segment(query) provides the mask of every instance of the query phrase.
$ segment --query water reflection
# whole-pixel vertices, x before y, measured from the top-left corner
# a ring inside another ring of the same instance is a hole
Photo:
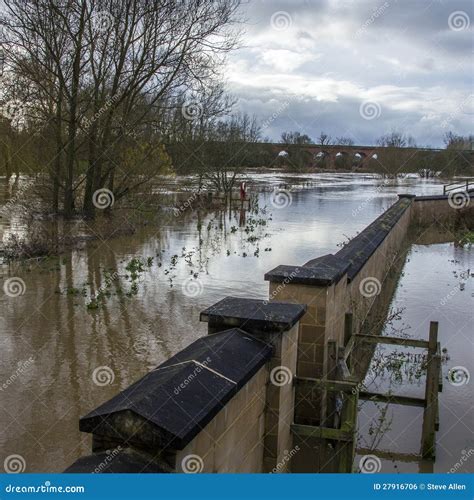
[[[242,211],[239,206],[228,212],[216,208],[185,211],[179,218],[165,214],[146,226],[140,226],[134,234],[113,239],[84,240],[83,248],[65,252],[60,257],[1,267],[3,278],[18,276],[25,282],[26,292],[18,297],[0,296],[2,314],[0,346],[3,354],[0,381],[10,381],[0,392],[1,449],[4,455],[19,454],[25,458],[28,471],[60,471],[90,449],[89,438],[78,432],[78,418],[205,333],[207,328],[198,321],[200,311],[226,295],[267,298],[268,285],[263,279],[264,273],[280,264],[301,264],[320,255],[334,252],[342,241],[355,235],[396,200],[398,192],[437,193],[442,189],[435,181],[405,179],[383,184],[380,179],[362,175],[275,174],[252,174],[249,179],[252,191],[258,200],[258,211]],[[167,179],[161,193],[177,206],[183,186],[192,191],[192,179]],[[272,205],[272,192],[276,186],[287,186],[293,202],[281,210]],[[112,384],[99,386],[93,380],[93,371],[105,365],[113,371]],[[135,278],[136,290],[129,296],[131,271],[126,268],[133,259],[140,259],[146,266]],[[14,218],[0,220],[0,231],[5,235],[17,230]],[[98,308],[88,308],[87,304],[103,289],[108,293]],[[402,299],[409,302],[420,292],[404,285],[399,289],[409,294]],[[440,324],[441,335],[460,330]],[[19,373],[18,364],[32,358],[32,362]],[[97,228],[79,226],[84,235]],[[199,283],[197,287],[185,286],[190,281]],[[423,325],[420,336],[425,338],[427,330]],[[408,318],[415,324],[420,318],[416,316]],[[107,287],[109,276],[117,276]],[[63,234],[64,227],[57,227],[58,234]],[[443,317],[451,317],[447,309]]]

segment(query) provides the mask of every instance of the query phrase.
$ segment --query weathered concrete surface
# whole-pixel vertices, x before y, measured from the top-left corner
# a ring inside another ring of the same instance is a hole
[[[285,331],[293,327],[305,312],[307,308],[303,305],[280,302],[270,302],[262,300],[232,297],[227,297],[200,313],[200,320],[208,322],[209,328],[209,333],[212,333],[233,327],[242,329],[249,333],[255,333],[259,335],[265,332],[276,333]]]
[[[474,229],[474,193],[456,192],[450,196],[446,195],[417,197],[413,207],[413,216],[412,220],[414,224],[420,227],[428,227],[433,225],[444,228],[449,231],[454,228],[463,227]]]
[[[272,347],[237,329],[233,329],[199,339],[125,390],[84,417],[80,421],[80,431],[92,432],[96,436],[119,440],[118,444],[131,442],[145,449],[153,448],[157,450],[166,448],[183,449],[271,358]]]

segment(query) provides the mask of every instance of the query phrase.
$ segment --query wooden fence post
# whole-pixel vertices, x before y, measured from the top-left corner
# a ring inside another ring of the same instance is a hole
[[[422,436],[422,454],[423,458],[435,459],[435,438],[436,424],[438,409],[438,387],[439,373],[441,366],[441,361],[440,356],[437,352],[438,322],[431,322],[430,324],[428,353],[427,358],[427,370],[425,392],[425,404],[423,417]]]
[[[351,339],[353,335],[353,314],[351,313],[346,313],[345,315],[344,328],[344,347],[346,347]],[[352,366],[352,352],[348,357],[347,361],[347,365],[350,371],[352,372],[353,367]]]

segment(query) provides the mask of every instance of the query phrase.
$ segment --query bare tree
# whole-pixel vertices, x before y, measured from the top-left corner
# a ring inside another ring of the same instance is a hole
[[[337,137],[335,141],[335,144],[339,145],[352,146],[354,145],[354,140],[348,137],[340,136],[342,137]]]
[[[322,131],[317,139],[316,144],[323,146],[326,145],[331,145],[332,143],[332,137],[327,134],[323,132]]]
[[[292,132],[283,132],[281,135],[281,142],[285,144],[294,144],[298,145],[307,144],[311,144],[312,142],[311,138],[306,134],[302,134],[297,131]]]
[[[238,34],[234,27],[238,19],[239,1],[221,0],[215,2],[158,0],[127,0],[123,2],[112,0],[38,0],[34,2],[19,0],[4,0],[5,7],[0,19],[3,35],[1,42],[8,46],[7,57],[12,73],[20,75],[33,95],[26,103],[28,111],[38,108],[48,109],[48,113],[36,115],[44,124],[55,123],[56,148],[54,174],[56,192],[63,190],[63,210],[67,217],[74,212],[78,191],[83,193],[82,209],[91,218],[94,214],[93,194],[105,186],[119,198],[154,175],[153,171],[146,173],[130,164],[125,170],[119,163],[123,154],[122,140],[149,135],[138,146],[152,155],[160,149],[158,142],[149,138],[160,122],[157,117],[164,101],[171,96],[191,92],[206,95],[211,82],[216,78],[224,55],[235,46]]]

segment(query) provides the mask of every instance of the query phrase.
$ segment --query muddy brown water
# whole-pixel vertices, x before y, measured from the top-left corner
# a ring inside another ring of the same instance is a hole
[[[135,234],[105,241],[86,241],[81,249],[66,252],[57,259],[1,266],[3,284],[10,278],[21,278],[24,293],[12,297],[0,290],[0,345],[2,356],[0,371],[0,463],[12,454],[23,456],[27,472],[60,472],[82,454],[90,453],[90,437],[78,432],[78,418],[120,391],[206,332],[206,324],[199,324],[199,312],[226,295],[267,298],[268,284],[262,279],[265,272],[280,264],[301,264],[317,256],[335,252],[342,242],[353,236],[397,200],[397,193],[440,194],[441,184],[433,180],[406,179],[383,182],[375,177],[353,174],[307,174],[302,176],[269,173],[250,176],[260,210],[256,213],[234,211],[229,214],[218,209],[196,212],[182,205],[187,196],[180,195],[182,213],[163,212],[157,223],[139,228]],[[450,367],[463,366],[473,372],[472,360],[473,278],[459,278],[466,269],[474,270],[474,251],[445,244],[412,247],[393,301],[405,309],[399,322],[408,325],[411,337],[427,338],[429,319],[440,321],[440,342],[447,347],[449,359],[442,365],[446,376]],[[474,446],[472,428],[472,383],[454,387],[445,380],[442,394],[435,471],[448,472],[458,460]],[[403,453],[415,453],[421,427],[417,408],[393,407],[392,425],[376,440],[378,448]],[[394,383],[387,373],[370,380],[370,370],[366,381],[371,390],[395,385],[394,393],[422,394],[423,378],[412,383],[404,379]],[[360,446],[372,445],[373,428],[382,410],[371,403],[364,403],[359,414]],[[424,470],[426,464],[403,462],[395,458],[382,461],[382,471]],[[188,179],[167,180],[165,194],[174,202]],[[14,216],[0,219],[0,231],[5,236],[22,228]],[[289,196],[272,205],[272,188],[287,184]],[[107,366],[106,377],[98,381],[93,371]],[[463,462],[463,470],[472,470],[473,459]],[[100,292],[102,297],[96,309],[92,298]],[[6,199],[5,185],[0,196]]]

